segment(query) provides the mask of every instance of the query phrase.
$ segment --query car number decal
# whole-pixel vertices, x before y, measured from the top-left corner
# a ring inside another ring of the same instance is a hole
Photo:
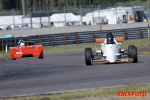
[[[22,54],[22,52],[16,52],[16,54]]]

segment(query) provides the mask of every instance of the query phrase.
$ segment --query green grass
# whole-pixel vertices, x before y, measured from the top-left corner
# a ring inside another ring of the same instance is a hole
[[[0,58],[10,57],[9,56],[9,50],[8,53],[5,53],[5,51],[0,51]]]
[[[122,43],[122,47],[128,47],[128,45],[135,45],[137,47],[141,47],[150,46],[150,39],[140,39],[136,40],[131,40],[125,41]]]
[[[0,100],[78,100],[79,99],[81,100],[81,98],[90,98],[90,97],[94,97],[95,99],[96,97],[100,97],[101,98],[101,97],[109,97],[109,100],[113,100],[113,99],[110,99],[111,98],[115,96],[117,98],[116,94],[117,92],[146,92],[146,93],[150,93],[150,85],[129,85],[130,86],[118,87],[119,88],[95,89],[95,90],[77,91],[77,92],[69,92],[69,93],[59,93],[59,94],[51,94],[51,95],[36,95],[36,96],[18,97],[18,98],[6,98],[6,99],[1,98]],[[116,100],[115,98],[114,100]],[[108,100],[108,99],[107,100]],[[136,99],[135,100],[136,100]]]

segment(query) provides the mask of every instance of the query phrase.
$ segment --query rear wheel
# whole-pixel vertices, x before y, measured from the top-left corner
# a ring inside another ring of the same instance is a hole
[[[92,57],[92,49],[90,48],[85,48],[85,61],[86,65],[92,65],[91,61]]]
[[[132,47],[131,50],[131,55],[132,57],[131,58],[133,59],[133,63],[137,63],[138,61],[137,52],[137,48],[136,47]]]

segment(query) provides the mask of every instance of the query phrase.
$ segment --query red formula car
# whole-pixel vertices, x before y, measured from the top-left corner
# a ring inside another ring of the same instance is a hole
[[[19,46],[13,47],[9,47],[10,51],[10,57],[12,60],[16,60],[17,58],[30,57],[38,57],[40,59],[44,58],[43,57],[43,46],[40,44],[35,44],[35,42],[31,41],[27,41],[19,40],[18,45]]]

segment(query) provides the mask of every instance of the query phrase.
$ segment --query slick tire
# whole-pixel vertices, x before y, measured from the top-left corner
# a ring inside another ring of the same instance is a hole
[[[136,47],[133,45],[129,45],[128,48],[129,57],[132,58],[132,53],[131,55],[132,50],[131,52],[132,47]]]
[[[133,61],[133,63],[137,63],[138,62],[137,49],[136,47],[131,47],[131,54]]]
[[[43,59],[45,57],[42,56],[40,57],[39,58],[39,59]]]
[[[85,48],[85,61],[86,65],[92,65],[91,61],[92,57],[92,49],[90,48]]]
[[[43,53],[43,51],[42,51],[40,56],[39,59],[43,59],[44,58]]]

